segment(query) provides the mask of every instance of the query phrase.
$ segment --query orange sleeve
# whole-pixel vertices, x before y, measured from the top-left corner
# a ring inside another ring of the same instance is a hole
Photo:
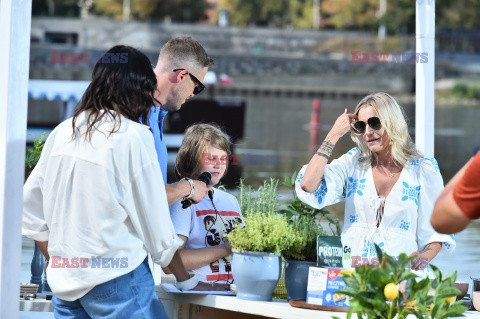
[[[476,219],[480,217],[480,152],[478,152],[466,169],[464,174],[455,187],[453,191],[453,198],[464,214],[471,219]]]

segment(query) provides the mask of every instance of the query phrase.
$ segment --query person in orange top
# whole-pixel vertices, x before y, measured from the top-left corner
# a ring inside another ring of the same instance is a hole
[[[471,220],[480,218],[480,152],[478,152],[451,180],[437,199],[431,219],[431,223],[433,227],[437,232],[447,234],[456,233],[465,229]]]

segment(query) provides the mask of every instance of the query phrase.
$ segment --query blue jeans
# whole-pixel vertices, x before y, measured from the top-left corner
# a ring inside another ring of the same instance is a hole
[[[55,318],[128,318],[167,318],[163,305],[156,295],[154,281],[148,263],[148,256],[141,265],[129,273],[104,283],[96,286],[84,296],[72,302],[62,300],[53,296],[52,301]]]

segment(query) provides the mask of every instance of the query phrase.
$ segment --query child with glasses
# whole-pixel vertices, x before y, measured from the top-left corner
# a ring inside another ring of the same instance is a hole
[[[375,93],[361,99],[352,115],[346,110],[337,120],[323,143],[308,164],[304,166],[298,175],[296,183],[296,192],[302,201],[319,209],[345,200],[345,214],[342,244],[351,248],[351,260],[345,261],[344,267],[355,267],[367,264],[378,264],[374,243],[393,257],[402,253],[417,257],[411,267],[421,275],[429,276],[428,264],[441,250],[451,252],[455,246],[455,240],[453,236],[442,235],[434,231],[430,223],[430,219],[435,201],[443,188],[443,180],[435,158],[424,158],[416,148],[408,133],[408,128],[403,111],[393,97],[386,93]],[[357,147],[327,164],[336,143],[344,135],[349,132]]]
[[[225,174],[229,163],[230,145],[228,136],[218,128],[209,124],[196,124],[187,129],[176,159],[175,172],[177,179],[198,179],[202,173],[207,172],[212,176],[208,186],[209,190],[208,195],[200,202],[184,209],[182,204],[187,198],[170,206],[170,212],[175,230],[184,243],[180,248],[180,255],[188,271],[193,271],[201,281],[209,282],[216,285],[228,284],[233,282],[230,263],[230,256],[232,252],[231,245],[224,236],[236,227],[244,227],[243,218],[238,202],[235,197],[222,190],[214,188]]]

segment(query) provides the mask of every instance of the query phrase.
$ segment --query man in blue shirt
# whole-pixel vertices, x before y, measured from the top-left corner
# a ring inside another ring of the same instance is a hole
[[[188,98],[192,97],[200,93],[205,87],[202,82],[204,79],[209,67],[213,65],[213,60],[209,57],[200,43],[190,37],[178,37],[170,40],[162,48],[154,71],[157,78],[157,89],[155,97],[161,104],[160,107],[153,106],[149,116],[148,123],[153,132],[157,154],[166,188],[168,203],[170,205],[185,197],[190,197],[192,201],[196,203],[201,201],[208,194],[208,189],[205,183],[200,181],[191,181],[183,180],[173,184],[167,184],[167,150],[163,134],[163,120],[168,112],[178,111]]]

